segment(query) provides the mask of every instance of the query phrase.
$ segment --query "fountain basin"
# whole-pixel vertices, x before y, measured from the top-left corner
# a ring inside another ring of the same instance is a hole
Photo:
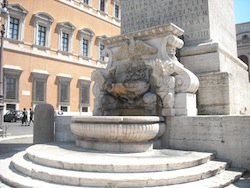
[[[153,140],[161,136],[165,131],[165,124],[162,117],[154,116],[90,116],[86,117],[82,116],[76,116],[72,117],[71,130],[78,138],[76,141],[76,145],[88,149],[92,149],[106,151],[129,152],[142,152],[147,151],[153,149]]]

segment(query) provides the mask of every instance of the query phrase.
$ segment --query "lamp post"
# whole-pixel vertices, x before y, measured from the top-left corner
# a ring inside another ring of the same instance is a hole
[[[5,27],[5,18],[8,13],[7,6],[8,3],[7,0],[3,0],[1,11],[1,19],[2,27],[0,33],[1,31],[1,38],[0,55],[0,127],[2,127],[3,131],[2,136],[6,135],[6,127],[3,126],[3,115],[4,103],[3,86],[3,47],[4,43]]]

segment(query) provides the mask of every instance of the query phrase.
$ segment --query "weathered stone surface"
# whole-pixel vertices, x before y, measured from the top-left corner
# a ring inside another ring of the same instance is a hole
[[[95,81],[93,92],[95,96],[95,104],[94,115],[102,116],[111,115],[152,115],[175,116],[175,111],[174,107],[175,103],[175,94],[182,93],[190,93],[195,94],[199,86],[199,82],[196,76],[182,65],[178,60],[176,56],[176,48],[181,48],[184,42],[176,36],[182,35],[182,30],[172,24],[160,26],[108,38],[103,41],[109,60],[108,64],[106,69],[98,69],[92,73],[92,81]],[[182,115],[193,114],[188,112],[189,110],[188,106],[183,106]],[[182,100],[189,100],[187,98]]]
[[[65,141],[72,141],[76,140],[76,136],[72,133],[70,129],[71,119],[72,116],[63,116],[57,115],[59,116],[55,116],[55,140],[56,142]]]
[[[191,45],[201,43],[208,41],[216,41],[226,48],[235,55],[237,54],[236,47],[234,18],[233,7],[233,0],[223,0],[219,1],[203,0],[169,0],[159,1],[145,0],[141,1],[125,0],[121,1],[122,15],[121,26],[122,33],[126,33],[166,24],[173,23],[185,30],[184,37],[185,45]]]
[[[46,143],[50,142],[54,142],[54,109],[52,105],[48,104],[40,104],[35,107],[34,115],[35,114],[33,137],[33,140],[34,144]]]
[[[206,187],[216,187],[218,184],[223,187],[241,176],[242,172],[239,168],[233,173],[230,169],[225,170],[228,164],[226,161],[213,160],[213,153],[206,153],[186,151],[168,150],[154,150],[149,152],[137,153],[111,153],[95,152],[79,148],[74,145],[67,143],[58,143],[47,145],[43,144],[31,146],[26,151],[20,152],[11,158],[4,160],[0,160],[0,170],[5,173],[0,174],[1,179],[15,187],[72,187],[107,187],[111,186],[116,187],[153,187],[168,186],[201,187],[202,183],[206,183]],[[49,152],[52,155],[48,155],[45,151]]]
[[[218,88],[219,83],[214,83],[215,85],[204,90],[200,89],[198,98],[199,104],[199,108],[207,108],[206,113],[209,114],[250,114],[250,103],[247,99],[250,91],[250,85],[248,79],[249,75],[245,64],[237,58],[236,43],[236,36],[234,20],[233,4],[233,0],[223,0],[219,1],[207,0],[167,0],[157,1],[145,0],[139,1],[125,0],[121,2],[122,10],[122,32],[124,34],[138,30],[162,25],[168,23],[172,23],[184,29],[183,40],[185,44],[180,51],[180,62],[189,70],[203,79],[200,84],[201,88],[206,88],[206,81],[209,81],[209,75],[206,79],[207,73],[215,73],[215,75],[219,72],[231,75],[230,80],[225,86],[228,90],[219,89],[221,93],[221,96],[225,96],[227,101],[218,95],[216,99],[208,100],[216,92],[212,87]],[[206,106],[202,105],[206,103]]]
[[[142,152],[154,149],[153,148],[153,140],[161,136],[165,131],[166,126],[162,119],[158,117],[154,116],[115,116],[99,117],[92,116],[88,117],[72,117],[71,130],[78,138],[76,141],[76,145],[88,149],[92,149],[104,151],[129,152]]]
[[[232,161],[232,166],[235,167],[250,169],[250,150],[246,148],[250,148],[250,130],[249,128],[250,116],[213,116],[179,117],[175,116],[177,117],[167,118],[167,130],[163,138],[163,143],[165,147],[169,147],[175,149],[189,150],[202,151],[215,151],[217,156],[220,158],[227,159]]]
[[[240,114],[242,115],[249,114],[249,110],[250,102],[247,94],[250,92],[249,83],[244,81],[244,75],[238,75],[237,79],[234,75],[225,72],[216,72],[214,73],[210,73],[198,75],[200,83],[200,87],[198,91],[198,114],[205,115],[215,115],[219,114],[223,115],[234,114]],[[244,90],[241,89],[244,88]]]

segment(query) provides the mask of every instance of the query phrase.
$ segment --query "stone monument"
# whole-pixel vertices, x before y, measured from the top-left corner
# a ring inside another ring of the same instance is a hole
[[[208,0],[170,0],[160,1],[142,0],[138,1],[128,0],[121,1],[122,13],[122,25],[121,29],[123,34],[169,23],[173,23],[186,31],[182,37],[184,41],[185,45],[180,51],[180,61],[186,68],[195,73],[199,77],[200,85],[198,92],[198,114],[250,114],[250,101],[246,99],[249,97],[250,88],[248,80],[247,67],[242,61],[237,58],[235,26],[233,8],[233,0],[222,0],[218,1]]]
[[[197,115],[195,91],[197,91],[199,84],[197,77],[183,66],[176,58],[176,48],[181,48],[183,45],[183,41],[177,37],[183,34],[183,30],[172,24],[166,24],[166,25],[155,27],[117,36],[111,37],[103,41],[109,60],[107,67],[95,70],[92,74],[92,80],[95,82],[93,88],[93,93],[95,97],[95,108],[93,113],[93,117],[72,117],[71,131],[77,136],[76,145],[88,149],[105,150],[103,151],[136,152],[149,151],[153,149],[153,142],[165,133],[166,128],[165,119],[159,117]]]
[[[181,20],[186,18],[185,25],[197,25],[193,34],[189,29],[186,35],[191,39],[186,42],[196,47],[205,41],[212,42],[207,39],[214,34],[207,26],[209,19],[206,10],[212,6],[205,0],[161,0],[157,1],[141,0],[136,1],[122,0],[122,4],[124,17],[126,22],[122,27],[123,34],[108,38],[103,41],[109,62],[106,68],[100,68],[93,72],[92,78],[94,82],[93,91],[95,97],[94,116],[80,116],[72,117],[72,122],[70,126],[72,133],[77,136],[76,142],[41,144],[31,146],[25,151],[17,153],[12,158],[0,161],[0,178],[6,184],[16,187],[78,187],[158,187],[164,186],[193,187],[225,187],[240,177],[245,170],[239,169],[228,169],[229,162],[213,160],[215,154],[211,152],[197,152],[166,149],[156,149],[152,147],[157,138],[164,136],[161,140],[168,139],[169,145],[174,145],[180,143],[180,147],[190,147],[189,143],[203,141],[203,130],[210,139],[213,127],[209,125],[209,129],[201,123],[197,115],[196,104],[196,92],[199,86],[198,78],[179,61],[176,56],[176,49],[183,47],[183,40],[177,37],[183,36],[183,30],[177,26],[164,20],[175,21],[174,17],[178,14],[186,13]],[[227,135],[222,135],[220,144],[228,143]],[[187,122],[187,118],[194,119],[191,123]],[[216,123],[218,129],[221,129],[221,124]],[[198,40],[191,41],[192,36]],[[205,18],[196,18],[200,15]],[[200,31],[202,27],[205,31]],[[217,139],[212,139],[213,143]]]
[[[183,35],[183,30],[173,24],[167,24],[165,25],[132,32],[109,38],[103,41],[109,60],[107,68],[98,69],[92,73],[92,79],[95,83],[93,88],[93,92],[95,97],[95,104],[94,115],[143,115],[161,115],[166,116],[197,115],[196,102],[196,97],[195,93],[199,86],[199,82],[196,76],[182,65],[176,58],[176,48],[181,48],[183,45],[183,41],[177,37]]]

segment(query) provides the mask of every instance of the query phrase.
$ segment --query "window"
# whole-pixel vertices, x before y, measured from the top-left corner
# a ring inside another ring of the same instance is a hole
[[[22,72],[22,71],[21,67],[17,66],[9,65],[4,65],[3,68],[3,88],[4,102],[5,110],[12,109],[17,109],[15,108],[19,106],[19,90],[20,76]]]
[[[46,71],[42,70],[34,70],[32,71],[33,79],[32,96],[32,102],[33,104],[37,104],[46,102],[46,97],[47,83],[47,79],[49,75],[50,74]]]
[[[120,1],[118,0],[113,0],[113,17],[117,19],[120,19],[120,11],[121,13],[120,6]]]
[[[68,52],[69,39],[69,35],[66,33],[62,33],[62,51]]]
[[[94,33],[89,29],[83,29],[79,31],[80,39],[81,43],[80,44],[82,50],[81,51],[80,55],[84,57],[90,57],[91,55],[92,38],[94,35]]]
[[[83,3],[88,4],[89,4],[89,0],[83,0]]]
[[[81,110],[81,112],[88,112],[88,110],[89,112],[88,107],[82,107]]]
[[[10,21],[9,26],[10,24],[9,29],[9,38],[13,39],[18,40],[19,32],[19,19],[18,19],[11,17],[10,16]]]
[[[24,21],[28,11],[18,4],[10,4],[8,5],[9,17],[6,18],[7,25],[6,30],[7,35],[8,33],[7,39],[11,39],[17,41],[22,41],[24,36]]]
[[[54,21],[54,20],[49,14],[41,12],[40,12],[33,15],[34,25],[34,41],[35,47],[41,48],[49,48],[50,46],[50,36],[51,26]]]
[[[57,75],[58,83],[58,109],[62,109],[60,110],[65,111],[67,108],[67,112],[69,110],[70,100],[70,84],[72,77],[70,75],[64,74],[59,74]]]
[[[99,0],[99,10],[104,13],[107,13],[107,9],[108,11],[107,6],[107,0]]]
[[[45,46],[46,34],[46,28],[42,26],[39,25],[38,28],[38,45],[43,46]]]
[[[102,42],[103,40],[107,38],[107,36],[105,35],[101,35],[103,36],[98,36],[96,40],[96,44],[98,45],[98,51],[99,55],[98,59],[101,61],[103,61],[99,63],[102,63],[105,59],[105,55],[104,51],[105,47]]]
[[[86,57],[88,56],[88,45],[89,41],[85,39],[83,39],[82,46],[83,46],[82,49],[82,55]]]
[[[34,83],[34,101],[39,102],[45,102],[45,95],[46,83],[42,80],[36,80]]]
[[[3,68],[3,88],[4,102],[5,110],[10,109],[17,109],[15,108],[19,106],[19,90],[20,76],[22,72],[22,71],[21,67],[17,66],[9,65],[4,65]]]
[[[8,99],[17,99],[16,93],[18,92],[16,92],[17,86],[17,79],[15,78],[7,77],[6,80],[6,93],[5,98]]]
[[[16,104],[6,104],[6,110],[16,110]]]
[[[105,12],[105,0],[100,0],[100,10],[104,12]]]
[[[99,60],[104,61],[104,56],[105,58],[104,53],[104,47],[105,49],[104,45],[100,44],[99,47]]]
[[[58,50],[63,53],[67,52],[68,53],[72,53],[72,45],[73,39],[72,41],[73,33],[74,29],[75,31],[75,26],[74,26],[69,22],[60,22],[62,23],[58,23],[59,42]]]
[[[91,80],[87,78],[81,77],[79,80],[80,96],[80,108],[81,112],[88,112],[88,111],[90,104],[90,86]]]
[[[20,67],[16,66],[8,65],[4,65],[3,68],[3,89],[4,99],[4,103],[6,110],[9,109],[16,109],[17,105],[18,107],[19,99],[19,93],[20,77],[22,70]]]
[[[119,18],[120,13],[119,8],[119,6],[115,4],[115,17],[118,18]]]
[[[249,36],[247,35],[243,35],[242,38],[242,40],[248,40],[249,38]]]
[[[84,104],[89,104],[89,100],[90,86],[88,85],[82,85],[81,88],[81,103]]]
[[[67,83],[60,83],[59,87],[60,89],[59,93],[60,93],[59,103],[60,102],[65,103],[69,103],[69,84]]]
[[[92,5],[92,0],[81,0],[80,3],[81,5],[82,3],[85,7],[90,8]]]
[[[238,57],[240,58],[238,59],[241,59],[245,64],[249,66],[249,61],[247,56],[246,55],[242,55]]]
[[[64,112],[68,112],[68,106],[60,106],[60,108],[59,109]]]

